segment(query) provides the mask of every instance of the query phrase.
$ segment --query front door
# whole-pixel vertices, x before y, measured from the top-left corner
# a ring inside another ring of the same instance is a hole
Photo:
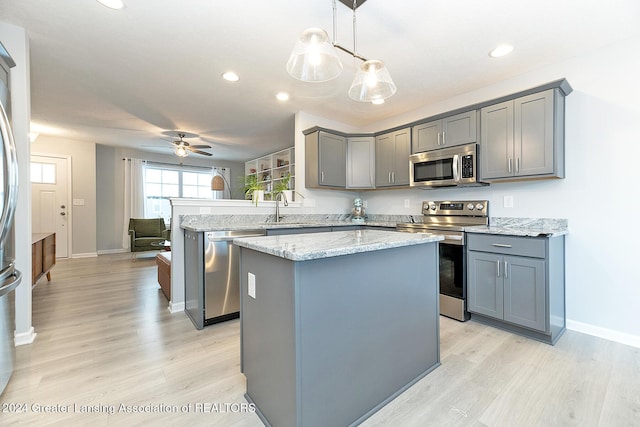
[[[63,157],[32,155],[31,160],[32,212],[32,233],[39,233],[56,232],[56,258],[67,258],[69,254],[70,222],[69,214],[71,211],[69,203],[69,179],[68,174],[69,158]]]

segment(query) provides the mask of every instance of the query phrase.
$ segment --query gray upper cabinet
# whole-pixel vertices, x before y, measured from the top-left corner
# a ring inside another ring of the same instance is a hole
[[[322,131],[315,131],[305,136],[305,186],[309,188],[345,188],[346,184],[346,159],[347,139],[342,136]]]
[[[468,309],[474,319],[497,326],[549,343],[554,343],[565,330],[564,243],[563,236],[552,238],[538,238],[475,234],[469,233],[467,243],[468,247],[467,280]]]
[[[412,153],[422,152],[442,148],[472,143],[477,141],[477,115],[476,110],[470,111],[448,117],[414,126],[412,130]]]
[[[349,137],[347,140],[347,164],[346,168],[347,174],[347,179],[346,188],[375,188],[375,137]]]
[[[525,96],[482,108],[480,123],[481,131],[480,144],[481,148],[480,161],[481,165],[480,174],[482,180],[511,180],[533,178],[564,178],[564,98],[557,89],[551,89]]]
[[[411,133],[410,128],[407,128],[377,136],[375,140],[375,181],[376,187],[409,186],[409,159],[411,147]]]

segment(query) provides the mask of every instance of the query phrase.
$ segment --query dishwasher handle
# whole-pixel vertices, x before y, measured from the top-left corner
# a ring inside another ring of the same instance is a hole
[[[217,242],[232,241],[237,238],[252,237],[258,237],[266,235],[264,232],[246,232],[242,233],[236,232],[231,233],[223,232],[212,232],[207,234],[207,240],[211,242]]]

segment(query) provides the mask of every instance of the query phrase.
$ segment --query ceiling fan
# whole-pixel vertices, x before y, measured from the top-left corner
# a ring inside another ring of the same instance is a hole
[[[212,154],[201,150],[204,149],[210,149],[213,148],[209,145],[202,144],[198,145],[192,145],[185,141],[184,140],[185,137],[188,137],[192,134],[188,134],[185,132],[177,132],[178,140],[166,141],[174,146],[174,153],[179,157],[186,157],[190,152],[206,156],[212,156]]]

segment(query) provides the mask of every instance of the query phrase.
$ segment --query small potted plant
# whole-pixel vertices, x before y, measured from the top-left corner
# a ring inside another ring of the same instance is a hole
[[[294,191],[289,188],[291,176],[292,174],[288,173],[282,177],[274,183],[273,194],[274,201],[279,193],[283,193],[287,201],[289,202],[293,201],[293,195]]]
[[[252,199],[257,206],[259,201],[264,199],[264,190],[262,185],[259,181],[257,175],[251,174],[244,177],[244,185],[243,190],[245,195],[245,199]]]

